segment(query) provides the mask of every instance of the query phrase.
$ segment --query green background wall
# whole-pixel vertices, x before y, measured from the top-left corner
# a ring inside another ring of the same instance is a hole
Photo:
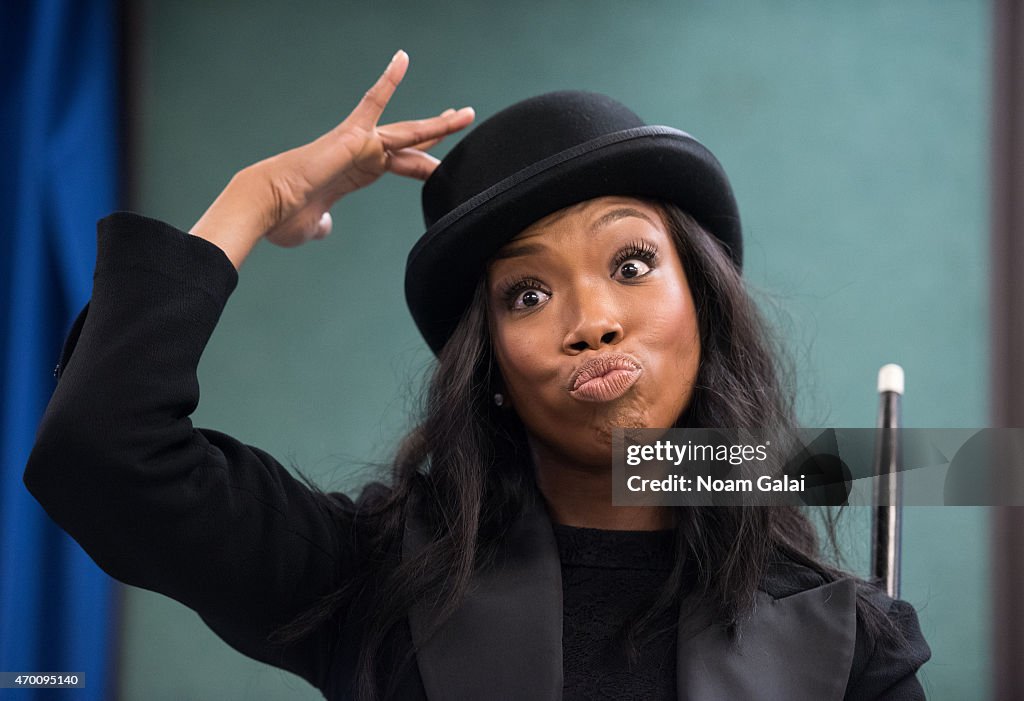
[[[745,220],[748,279],[781,327],[799,371],[801,417],[806,425],[871,426],[875,415],[874,373],[887,361],[907,368],[906,425],[919,428],[987,425],[987,151],[990,8],[980,1],[826,2],[609,2],[424,3],[398,0],[369,9],[368,3],[147,2],[140,6],[135,209],[188,229],[239,167],[317,136],[343,117],[399,47],[411,53],[412,68],[385,116],[393,122],[471,103],[482,118],[520,98],[561,87],[590,89],[616,96],[650,122],[681,127],[708,144],[730,173]],[[290,251],[261,244],[249,261],[199,370],[204,396],[195,423],[231,433],[308,472],[326,489],[355,489],[387,457],[403,427],[422,372],[431,360],[404,307],[402,284],[405,255],[421,231],[418,184],[390,176],[333,209],[337,230],[328,240]],[[931,699],[987,698],[987,611],[986,510],[937,508],[907,509],[903,596],[917,607],[935,657],[920,674]],[[294,676],[248,661],[207,631],[195,614],[160,596],[130,588],[125,596],[120,685],[125,699],[250,699],[319,698],[319,693]],[[849,562],[863,572],[868,543],[865,514],[851,511],[846,517]]]

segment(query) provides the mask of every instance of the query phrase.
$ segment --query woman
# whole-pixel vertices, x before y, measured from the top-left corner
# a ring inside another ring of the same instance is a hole
[[[472,110],[448,111],[428,120],[376,125],[409,61],[401,51],[348,118],[323,138],[240,171],[188,235],[159,222],[121,213],[101,221],[94,294],[66,342],[60,377],[26,471],[26,484],[52,515],[113,577],[164,593],[195,609],[220,636],[245,654],[300,674],[331,698],[464,699],[494,698],[923,699],[914,671],[930,656],[911,609],[821,562],[808,520],[793,508],[611,507],[610,434],[612,427],[757,426],[770,430],[788,427],[792,419],[763,330],[740,280],[741,238],[737,209],[724,171],[705,147],[677,129],[647,126],[619,103],[588,93],[554,93],[518,103],[477,127],[439,164],[422,150],[472,121]],[[370,484],[356,501],[304,487],[268,454],[215,431],[193,429],[188,417],[199,401],[195,367],[245,258],[260,238],[291,247],[331,233],[330,205],[388,171],[423,179],[428,230],[409,256],[405,292],[416,323],[438,358],[420,425],[401,443],[390,484]]]

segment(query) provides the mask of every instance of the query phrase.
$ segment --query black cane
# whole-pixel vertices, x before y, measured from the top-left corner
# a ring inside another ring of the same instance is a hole
[[[904,391],[904,373],[901,365],[889,364],[879,369],[878,386],[880,401],[875,449],[875,481],[872,529],[871,576],[891,597],[898,598],[900,585],[901,500],[900,490],[902,455],[899,431],[901,422],[900,409],[901,397]]]

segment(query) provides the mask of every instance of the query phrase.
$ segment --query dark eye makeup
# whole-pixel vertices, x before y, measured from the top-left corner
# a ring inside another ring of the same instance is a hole
[[[622,269],[622,281],[629,281],[643,277],[657,266],[659,258],[658,246],[648,241],[639,239],[631,242],[617,251],[611,262],[611,276],[615,277]],[[506,308],[516,311],[523,311],[539,305],[554,293],[536,278],[528,276],[519,276],[500,283],[498,291],[501,299]],[[628,269],[622,266],[631,261],[640,261],[648,268],[646,271],[638,270],[636,265],[631,263]]]
[[[544,287],[541,282],[531,277],[525,276],[516,278],[502,284],[501,297],[506,307],[510,309],[529,308],[540,303],[540,295],[550,296],[551,292]],[[529,293],[533,293],[536,299],[531,305],[527,298]],[[523,299],[523,307],[519,307],[517,303],[522,295]]]
[[[658,248],[652,243],[645,240],[637,240],[620,249],[613,259],[613,271],[618,269],[623,263],[631,259],[637,259],[642,261],[652,268],[656,267],[658,260]]]

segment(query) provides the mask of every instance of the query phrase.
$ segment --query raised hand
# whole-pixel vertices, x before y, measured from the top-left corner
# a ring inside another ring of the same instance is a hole
[[[374,85],[345,120],[316,140],[259,162],[239,171],[190,232],[209,240],[222,248],[237,269],[260,237],[278,245],[294,246],[327,236],[333,227],[328,209],[342,197],[374,182],[387,171],[412,178],[427,179],[439,162],[424,150],[471,123],[474,117],[472,109],[448,110],[432,118],[377,125],[382,113],[405,74],[409,61],[404,51],[399,51]]]

